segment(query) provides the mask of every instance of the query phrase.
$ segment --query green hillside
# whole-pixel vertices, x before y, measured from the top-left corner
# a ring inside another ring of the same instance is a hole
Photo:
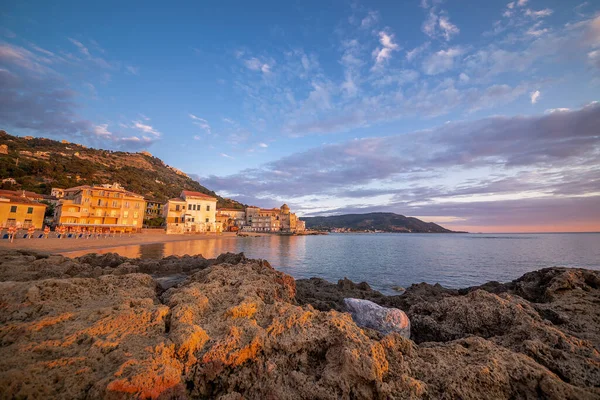
[[[13,178],[18,182],[14,184],[8,182],[2,183],[2,189],[21,190],[28,190],[42,194],[50,194],[52,187],[67,188],[82,185],[104,184],[118,182],[130,191],[141,194],[147,198],[162,201],[178,196],[182,190],[196,191],[217,197],[219,207],[243,208],[242,204],[234,200],[224,198],[195,181],[182,172],[165,164],[163,161],[147,152],[135,153],[88,148],[78,144],[58,141],[42,138],[13,136],[0,129],[0,179]],[[9,154],[2,154],[5,149]]]

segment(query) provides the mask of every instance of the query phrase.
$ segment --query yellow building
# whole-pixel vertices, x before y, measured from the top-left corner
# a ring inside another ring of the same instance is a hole
[[[198,192],[184,190],[179,197],[168,200],[163,209],[163,215],[165,219],[167,227],[167,233],[189,233],[212,232],[221,231],[221,225],[217,224],[216,217],[216,209],[217,199],[211,196]]]
[[[55,213],[55,223],[69,227],[79,227],[108,229],[112,231],[125,232],[135,231],[142,228],[143,220],[146,208],[146,203],[143,196],[128,191],[116,183],[112,185],[88,186],[80,186],[64,190],[64,198],[59,201]]]
[[[2,195],[0,198],[0,227],[16,226],[20,228],[26,229],[33,225],[37,229],[42,229],[46,207],[46,205],[30,200],[24,197],[11,196],[7,195]]]

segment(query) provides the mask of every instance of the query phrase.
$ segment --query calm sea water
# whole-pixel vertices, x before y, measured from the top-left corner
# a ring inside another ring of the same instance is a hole
[[[103,253],[116,252],[126,257],[158,258],[170,255],[200,254],[210,259],[224,252],[244,252],[248,258],[262,258],[267,260],[276,268],[297,278],[320,277],[332,282],[345,277],[357,282],[366,281],[374,288],[389,294],[395,293],[391,287],[398,286],[406,287],[413,283],[426,282],[456,288],[478,285],[493,280],[503,282],[516,279],[526,272],[552,266],[581,267],[600,270],[600,233],[582,233],[578,234],[332,234],[325,236],[273,236],[238,238],[221,238],[118,247],[93,252]],[[86,252],[72,252],[65,255],[77,256]]]

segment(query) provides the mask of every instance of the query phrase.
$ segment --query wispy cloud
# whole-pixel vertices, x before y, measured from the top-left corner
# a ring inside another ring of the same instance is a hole
[[[131,127],[145,133],[146,134],[152,135],[156,137],[160,137],[161,133],[155,129],[155,128],[150,125],[146,123],[144,123],[138,120],[139,121],[133,121]]]
[[[531,103],[533,104],[536,104],[539,99],[541,95],[541,92],[538,90],[535,91],[530,94]]]
[[[134,75],[139,75],[140,68],[135,66],[127,65],[125,68],[128,73]]]
[[[426,57],[423,62],[423,70],[426,74],[430,75],[434,75],[442,73],[449,70],[453,69],[455,65],[456,59],[464,54],[464,50],[460,47],[453,47],[446,50],[441,50]]]
[[[224,153],[220,153],[220,156],[226,158],[230,159],[234,159],[235,158],[229,155]]]
[[[192,120],[192,123],[196,125],[202,129],[208,134],[212,134],[212,131],[208,121],[193,114],[189,114],[189,116]]]

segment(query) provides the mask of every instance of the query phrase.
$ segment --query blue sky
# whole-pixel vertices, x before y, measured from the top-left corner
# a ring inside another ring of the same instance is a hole
[[[304,215],[389,210],[472,230],[600,230],[599,143],[597,129],[585,130],[599,121],[600,65],[600,1],[495,1],[418,0],[397,2],[177,2],[168,7],[162,2],[6,1],[0,15],[0,125],[10,133],[65,139],[104,148],[132,151],[146,150],[196,177],[207,187],[248,203],[271,207],[285,201]],[[576,204],[579,215],[566,213]],[[574,182],[588,182],[574,190]]]

